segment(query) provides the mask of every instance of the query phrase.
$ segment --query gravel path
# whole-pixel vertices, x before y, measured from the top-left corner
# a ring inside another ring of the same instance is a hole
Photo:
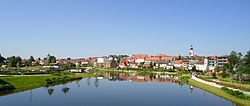
[[[190,77],[194,80],[202,83],[208,85],[218,88],[219,88],[226,87],[221,85],[220,85],[213,82],[209,82],[196,77],[196,76],[193,75]],[[239,91],[244,93],[245,94],[250,95],[250,92],[243,91],[238,89],[230,88],[232,87],[227,87],[227,88],[235,91]]]

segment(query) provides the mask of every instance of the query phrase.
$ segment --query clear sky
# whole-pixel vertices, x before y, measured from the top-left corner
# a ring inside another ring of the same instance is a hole
[[[101,56],[111,54],[129,54],[144,53],[152,55],[163,53],[169,55],[188,55],[188,50],[191,44],[193,45],[197,55],[222,55],[230,53],[233,50],[244,53],[250,50],[250,0],[0,0],[0,53],[4,56],[18,55],[24,58],[28,58],[32,54],[35,58],[44,57],[49,53],[60,58],[65,58],[70,57],[75,58],[93,56]]]

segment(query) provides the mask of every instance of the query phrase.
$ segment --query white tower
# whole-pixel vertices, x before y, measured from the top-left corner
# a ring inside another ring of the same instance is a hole
[[[192,44],[189,51],[189,57],[194,57],[194,50]]]

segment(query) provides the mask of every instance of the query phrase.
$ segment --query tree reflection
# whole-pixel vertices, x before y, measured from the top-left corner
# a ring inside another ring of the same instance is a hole
[[[87,78],[87,85],[90,86],[90,82],[91,78]]]
[[[80,87],[80,80],[79,80],[77,81],[76,82],[77,86]]]
[[[48,90],[48,94],[51,96],[53,94],[54,90],[55,89],[49,88]]]
[[[94,84],[96,88],[99,86],[99,81],[96,77]]]
[[[62,91],[65,95],[69,92],[70,88],[66,87],[64,87],[63,86]]]

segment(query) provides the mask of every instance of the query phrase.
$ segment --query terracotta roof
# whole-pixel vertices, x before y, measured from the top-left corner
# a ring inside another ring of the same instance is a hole
[[[170,56],[165,56],[167,57],[162,57],[161,60],[172,60],[176,57]]]
[[[130,56],[134,59],[145,59],[147,56],[147,54],[137,54]]]
[[[155,56],[160,57],[167,57],[167,55],[163,54],[158,54]]]
[[[160,57],[152,56],[147,56],[145,60],[148,61],[160,61]]]
[[[217,59],[217,56],[210,56],[207,58],[212,59]]]

